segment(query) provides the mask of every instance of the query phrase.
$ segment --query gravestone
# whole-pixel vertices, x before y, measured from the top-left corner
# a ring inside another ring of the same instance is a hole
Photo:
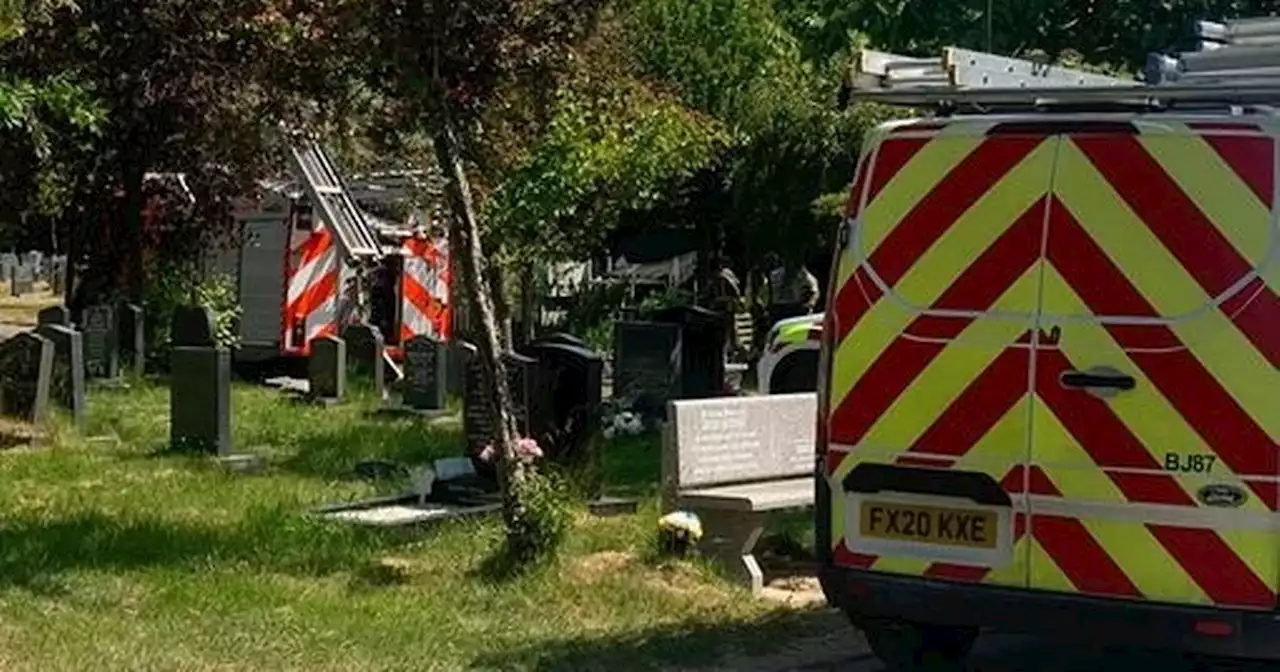
[[[513,407],[517,430],[523,436],[531,436],[534,421],[538,419],[540,409],[535,403],[534,389],[537,382],[537,359],[523,355],[509,352],[502,355],[507,377],[507,383]]]
[[[678,450],[663,451],[664,499],[670,500],[676,482],[684,488],[738,481],[745,482],[770,478],[812,476],[814,467],[814,418],[817,412],[816,393],[693,400],[670,404],[668,423],[672,430],[672,443]]]
[[[123,304],[118,311],[118,350],[120,359],[132,376],[139,378],[144,375],[146,359],[145,340],[145,314],[143,308],[134,304]]]
[[[111,305],[96,305],[85,308],[82,319],[86,376],[90,379],[116,379],[119,374],[119,356],[117,338],[117,327],[115,311]]]
[[[464,371],[463,422],[469,453],[474,455],[490,442],[494,427],[488,394],[481,382],[482,376],[478,348],[472,344],[461,341],[454,342],[460,353],[461,364]]]
[[[310,387],[310,394],[314,399],[340,401],[345,395],[347,364],[346,342],[336,336],[328,335],[314,340],[311,344],[311,354],[308,363],[308,376]]]
[[[38,424],[46,421],[53,373],[54,346],[48,339],[34,332],[22,332],[0,344],[0,413],[23,422]]]
[[[229,349],[204,346],[182,346],[173,348],[171,357],[170,408],[171,445],[175,450],[213,453],[222,456],[230,455],[231,449],[231,383],[230,378],[231,358]]]
[[[679,325],[681,332],[680,343],[681,359],[678,389],[680,398],[687,399],[716,397],[725,395],[726,368],[725,363],[725,335],[728,318],[720,313],[699,307],[679,306],[660,311],[655,317],[656,321]]]
[[[171,342],[173,347],[214,347],[216,343],[215,336],[215,327],[216,321],[212,312],[201,306],[179,306],[173,313],[170,324]]]
[[[475,347],[460,340],[454,340],[448,343],[447,352],[447,359],[445,367],[446,373],[446,389],[448,396],[461,397],[465,395],[466,364],[468,355],[467,347]]]
[[[39,311],[37,315],[37,325],[42,326],[48,324],[66,326],[71,326],[71,317],[70,310],[62,304],[45,308]]]
[[[567,344],[558,340],[540,340],[531,344],[527,350],[537,361],[536,386],[533,395],[535,405],[532,432],[549,460],[576,472],[575,483],[582,485],[590,499],[600,495],[604,483],[600,448],[601,428],[600,411],[602,400],[604,358],[588,348]]]
[[[358,323],[343,325],[340,335],[347,345],[347,363],[350,373],[363,379],[371,379],[379,397],[383,396],[385,381],[385,344],[381,332],[374,326]]]
[[[60,325],[51,324],[38,327],[38,333],[51,341],[54,349],[51,384],[51,398],[54,403],[70,412],[77,426],[83,428],[86,418],[85,370],[82,333],[72,328]]]
[[[51,293],[56,296],[62,295],[65,291],[67,278],[67,258],[64,256],[59,256],[51,259],[48,265],[48,276],[47,281],[50,287]]]
[[[31,268],[21,264],[11,269],[11,292],[12,296],[17,297],[33,293],[34,289],[34,275]]]
[[[617,322],[615,326],[613,372],[613,397],[628,403],[633,410],[652,418],[662,417],[668,400],[678,398],[681,373],[681,331],[678,325],[650,322]]]
[[[0,254],[0,280],[7,282],[11,281],[12,277],[13,271],[19,264],[19,260],[16,254],[11,253]]]
[[[405,377],[404,405],[419,410],[439,410],[446,407],[446,347],[444,343],[435,340],[425,335],[417,335],[403,344]]]

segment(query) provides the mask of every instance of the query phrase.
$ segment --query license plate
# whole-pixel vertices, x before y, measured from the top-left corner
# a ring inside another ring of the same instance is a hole
[[[860,530],[863,537],[888,540],[917,542],[946,546],[986,549],[995,549],[998,541],[998,515],[992,511],[923,506],[918,505],[865,501],[861,503]]]

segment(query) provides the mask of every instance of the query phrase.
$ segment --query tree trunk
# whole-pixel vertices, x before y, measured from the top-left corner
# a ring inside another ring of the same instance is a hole
[[[512,326],[512,312],[507,297],[507,290],[506,275],[503,269],[496,263],[486,265],[484,272],[487,276],[488,286],[493,304],[496,325],[498,330],[499,342],[504,350],[513,349]]]
[[[501,356],[502,350],[494,308],[484,271],[484,260],[478,223],[452,122],[446,116],[433,139],[437,161],[447,180],[445,195],[452,213],[451,229],[456,246],[452,251],[473,316],[473,327],[480,362],[482,385],[489,390],[488,403],[495,419],[493,442],[499,458],[498,475],[509,547],[517,558],[527,558],[536,552],[529,526],[523,496],[525,471],[515,452],[517,433],[511,396],[506,384],[507,375]]]

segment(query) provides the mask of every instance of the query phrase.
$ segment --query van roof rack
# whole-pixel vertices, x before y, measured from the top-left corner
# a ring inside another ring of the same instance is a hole
[[[857,53],[842,98],[846,101],[935,108],[948,112],[965,107],[983,112],[1017,109],[1143,109],[1240,107],[1269,110],[1280,105],[1280,18],[1250,18],[1217,23],[1205,21],[1196,23],[1197,51],[1175,55],[1151,54],[1141,81],[954,47],[945,48],[940,58],[920,58],[870,50]]]

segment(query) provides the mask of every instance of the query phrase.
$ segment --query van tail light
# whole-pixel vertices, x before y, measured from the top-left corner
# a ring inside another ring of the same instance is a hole
[[[1194,631],[1199,635],[1215,637],[1228,637],[1234,634],[1234,627],[1230,622],[1205,620],[1206,621],[1197,621],[1194,625]]]

